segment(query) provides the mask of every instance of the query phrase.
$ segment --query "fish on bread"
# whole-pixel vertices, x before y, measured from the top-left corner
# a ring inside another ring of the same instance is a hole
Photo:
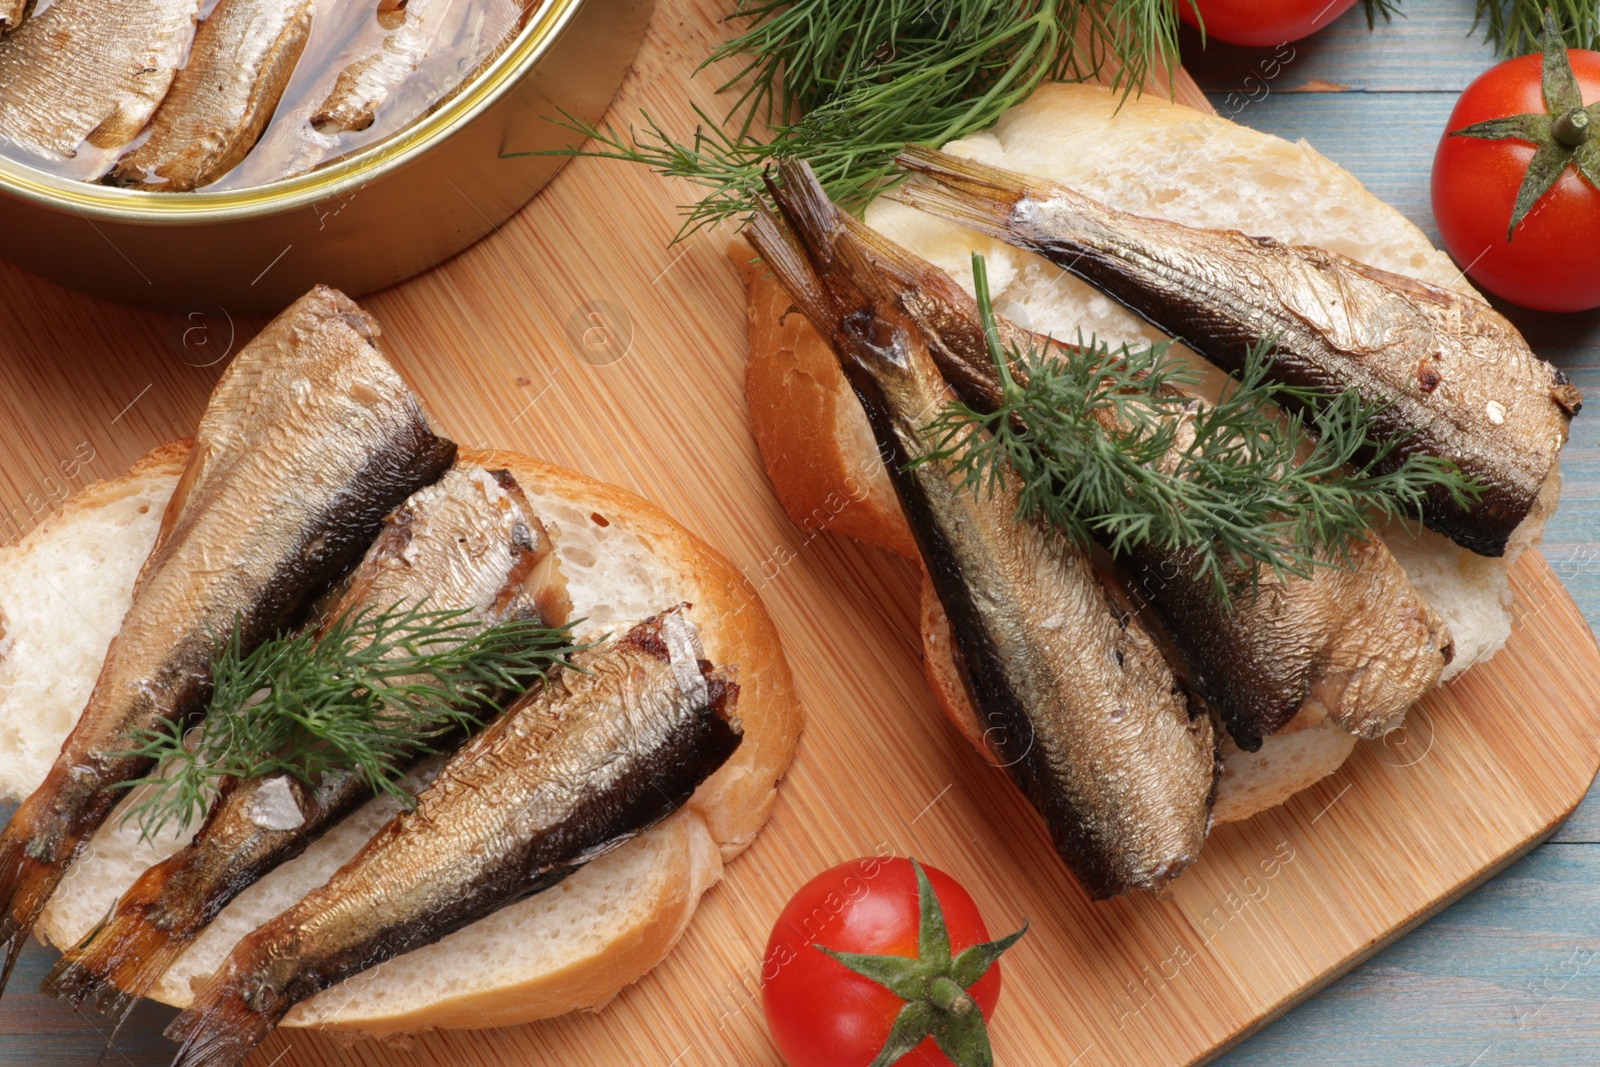
[[[1481,299],[1373,267],[1327,250],[1229,231],[1204,229],[1119,211],[1057,183],[914,145],[897,160],[914,176],[894,194],[904,202],[1033,252],[1085,280],[1233,374],[1243,372],[1246,351],[1265,340],[1271,340],[1270,373],[1284,384],[1334,394],[1353,387],[1374,412],[1375,432],[1394,446],[1378,463],[1379,471],[1391,470],[1412,453],[1443,457],[1477,483],[1476,499],[1464,502],[1431,487],[1421,517],[1428,526],[1478,554],[1498,557],[1554,476],[1571,419],[1581,408],[1582,396],[1565,374],[1535,355],[1513,325]]]
[[[574,656],[574,663],[479,734],[448,761],[411,810],[397,815],[322,886],[236,944],[215,978],[165,1032],[182,1045],[173,1067],[235,1067],[297,1003],[342,980],[433,941],[513,902],[544,891],[674,813],[740,746],[744,738],[737,711],[739,687],[727,670],[704,659],[695,629],[680,610],[673,608]]]
[[[484,557],[481,571],[497,590],[531,564],[522,586],[545,611],[561,609],[583,625],[573,638],[582,645],[622,633],[677,604],[710,660],[737,682],[741,744],[665,818],[577,867],[556,891],[528,895],[304,1000],[289,1011],[281,1025],[373,1034],[511,1025],[602,1006],[673,952],[710,888],[724,879],[774,811],[778,782],[795,754],[802,715],[774,622],[735,566],[659,509],[635,495],[546,462],[507,451],[465,450],[456,457],[457,471],[468,471],[465,498],[505,507],[515,498],[495,472],[504,471],[522,491],[518,506],[545,528],[551,553],[545,557],[535,528],[505,530],[465,549],[507,553],[503,563]],[[192,442],[180,440],[156,449],[126,474],[86,487],[15,545],[0,546],[0,615],[7,639],[0,643],[0,800],[19,800],[38,787],[80,713],[111,639],[133,601],[137,569],[154,545],[164,507],[192,458]],[[239,940],[322,885],[404,805],[386,793],[329,824],[302,854],[283,860],[219,910],[147,993],[151,999],[183,1009]],[[70,878],[50,899],[35,930],[45,942],[65,951],[89,936],[146,870],[184,848],[189,838],[171,828],[150,839],[113,812],[76,861]],[[410,548],[440,585],[439,564],[423,564],[420,539],[451,540],[450,522],[424,531],[397,511],[367,560],[397,570]],[[278,824],[316,815],[295,805],[295,792],[267,789],[254,814]],[[361,585],[360,570],[318,599],[307,625],[315,628],[329,606]],[[397,785],[414,794],[429,786],[444,756],[415,765]],[[559,585],[570,605],[545,595]],[[439,483],[462,481],[451,471]]]
[[[228,904],[267,873],[302,853],[315,839],[374,795],[365,778],[348,769],[327,773],[308,783],[281,772],[247,780],[227,779],[195,837],[178,852],[146,870],[91,935],[62,956],[44,982],[45,990],[80,1005],[91,1000],[119,1023],[156,986],[171,964]],[[510,472],[457,464],[437,482],[416,492],[386,518],[384,529],[324,614],[323,631],[333,620],[408,606],[457,613],[463,639],[504,621],[532,621],[553,629],[569,622],[570,606],[549,535]],[[461,736],[436,740],[422,732],[417,741],[447,748]],[[499,694],[505,702],[520,694]]]
[[[1304,142],[1289,142],[1153,95],[1125,98],[1101,86],[1047,82],[990,128],[947,145],[947,151],[1074,188],[1129,213],[1172,220],[1196,228],[1271,234],[1287,245],[1312,245],[1479,300],[1457,268],[1409,221]],[[1346,725],[1377,733],[1395,718],[1362,692],[1359,652],[1377,647],[1352,626],[1398,627],[1394,648],[1420,650],[1415,636],[1434,632],[1436,648],[1417,660],[1428,675],[1449,646],[1442,682],[1493,656],[1512,632],[1507,564],[1536,542],[1559,496],[1559,470],[1553,468],[1501,557],[1480,556],[1412,523],[1382,523],[1357,550],[1381,544],[1411,588],[1406,594],[1389,561],[1360,560],[1354,573],[1322,568],[1310,599],[1286,598],[1280,606],[1296,645],[1309,652],[1325,644],[1336,657],[1324,666],[1298,654],[1287,654],[1237,720],[1246,748],[1225,734],[1214,817],[1218,823],[1241,821],[1279,804],[1340,768],[1360,742]],[[831,349],[743,241],[729,248],[748,288],[749,353],[745,382],[751,427],[777,498],[793,522],[809,532],[845,534],[911,559],[917,551],[869,425]],[[1028,252],[882,196],[864,214],[870,230],[939,269],[971,303],[970,256],[985,256],[996,314],[1039,336],[1094,335],[1113,348],[1163,343],[1167,335],[1090,284]],[[954,660],[948,620],[933,589],[924,582],[921,639],[925,673],[940,708],[968,741],[984,752],[983,729]],[[1203,623],[1215,611],[1207,596],[1193,615],[1168,587],[1167,606],[1183,635],[1224,668],[1238,662],[1237,646]],[[1414,596],[1430,613],[1406,618],[1391,611],[1350,618],[1351,600],[1403,607]],[[1371,710],[1343,726],[1330,715],[1338,703]],[[1226,377],[1211,369],[1200,391],[1214,398]],[[1203,368],[1202,359],[1178,344],[1169,355]],[[947,364],[946,372],[969,406],[977,401]],[[1298,710],[1274,732],[1266,732],[1298,695]]]
[[[1189,553],[1147,543],[1120,556],[1112,579],[1125,583],[1134,602],[1150,611],[1177,655],[1180,677],[1215,710],[1237,744],[1251,752],[1310,704],[1353,735],[1376,738],[1398,726],[1410,707],[1437,683],[1454,650],[1447,625],[1420,595],[1379,538],[1350,538],[1327,563],[1302,576],[1261,567],[1253,587],[1225,602]],[[977,411],[991,412],[1002,404],[1000,376],[985,339],[976,301],[945,272],[848,216],[842,221],[865,256],[895,289],[900,307],[920,325],[935,363],[962,401]],[[1162,417],[1174,423],[1170,463],[1193,443],[1191,420],[1210,403],[1206,398],[1177,384],[1165,387],[1183,402]],[[1067,346],[1052,338],[1030,334],[1001,316],[995,320],[1003,347],[1063,359]],[[1026,383],[1026,368],[1013,363],[1008,372],[1017,383]],[[1247,587],[1246,575],[1238,573],[1235,585]]]
[[[5,955],[0,988],[50,896],[78,855],[123,796],[122,784],[147,775],[153,761],[137,753],[139,733],[200,715],[211,695],[211,663],[224,642],[235,639],[243,652],[306,617],[317,598],[348,570],[378,535],[386,515],[416,490],[435,481],[455,460],[456,445],[433,432],[417,399],[381,352],[377,324],[342,293],[320,286],[286,309],[237,355],[216,386],[195,436],[195,443],[87,704],[43,783],[23,801],[0,835],[0,932]]]
[[[900,294],[874,265],[804,163],[780,167],[784,187],[772,191],[783,217],[758,212],[748,230],[753,244],[818,332],[828,339],[868,418],[933,587],[950,618],[958,662],[997,758],[1044,820],[1058,851],[1090,896],[1103,899],[1134,889],[1160,891],[1197,857],[1209,827],[1216,772],[1215,741],[1209,719],[1193,710],[1157,647],[1136,618],[1114,607],[1084,554],[1059,533],[1037,523],[1016,521],[1016,486],[1008,482],[987,495],[969,492],[938,452],[937,436],[928,425],[950,394],[922,331],[901,306]]]

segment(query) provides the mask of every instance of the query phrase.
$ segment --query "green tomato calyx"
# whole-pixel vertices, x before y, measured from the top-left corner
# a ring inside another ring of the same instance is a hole
[[[981,1009],[967,992],[1027,930],[1027,924],[1006,937],[972,946],[957,954],[952,954],[947,928],[938,899],[922,866],[912,859],[919,895],[918,957],[837,952],[820,945],[812,946],[856,973],[888,989],[905,1002],[871,1067],[889,1067],[931,1035],[942,1052],[958,1067],[992,1067],[993,1058]]]
[[[1507,231],[1507,241],[1511,240],[1516,229],[1571,164],[1588,183],[1600,190],[1600,140],[1590,137],[1590,128],[1600,120],[1600,101],[1585,108],[1558,24],[1549,8],[1545,13],[1542,71],[1542,93],[1546,111],[1487,120],[1452,131],[1448,135],[1488,140],[1521,140],[1536,148],[1515,199]]]

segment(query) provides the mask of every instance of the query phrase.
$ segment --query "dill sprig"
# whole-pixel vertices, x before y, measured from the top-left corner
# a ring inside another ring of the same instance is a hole
[[[147,839],[174,821],[181,829],[206,813],[225,779],[285,773],[310,786],[321,775],[342,771],[358,774],[373,791],[411,803],[398,778],[411,760],[435,752],[433,741],[458,731],[475,729],[496,712],[502,700],[544,678],[573,651],[570,626],[548,627],[537,621],[506,621],[485,628],[461,610],[430,610],[423,605],[364,610],[336,618],[320,635],[309,630],[277,636],[245,654],[236,629],[213,663],[213,695],[205,718],[186,741],[186,725],[179,721],[141,731],[130,754],[158,761],[150,776],[124,783],[124,788],[147,787],[148,793],[124,817],[137,819]]]
[[[1497,44],[1501,55],[1511,57],[1540,52],[1545,35],[1545,10],[1549,10],[1555,19],[1558,30],[1569,48],[1600,49],[1600,0],[1477,0],[1473,30],[1483,25],[1487,39]]]
[[[1116,556],[1148,547],[1187,558],[1225,604],[1241,584],[1255,585],[1261,567],[1306,578],[1315,567],[1348,565],[1350,541],[1365,538],[1374,516],[1415,516],[1430,488],[1443,487],[1460,503],[1475,498],[1478,488],[1445,459],[1413,454],[1388,473],[1379,470],[1398,442],[1374,440],[1371,423],[1379,410],[1350,389],[1331,396],[1270,381],[1270,341],[1253,347],[1242,374],[1214,404],[1197,403],[1184,389],[1198,380],[1188,367],[1164,358],[1168,344],[1112,350],[1100,343],[1003,348],[996,329],[982,256],[972,256],[979,312],[999,381],[1000,404],[985,412],[954,401],[928,427],[937,447],[916,462],[944,459],[972,493],[991,493],[1008,478],[1020,489],[1019,518],[1041,518],[1084,546],[1097,540]],[[1290,401],[1311,411],[1310,420],[1277,409]]]
[[[698,125],[687,140],[675,137],[647,112],[625,131],[567,116],[559,123],[587,142],[548,154],[598,157],[639,163],[710,190],[703,198],[682,208],[686,220],[676,239],[719,221],[746,215],[763,192],[761,173],[781,158],[807,158],[832,200],[855,212],[904,179],[891,162],[906,143],[940,145],[986,127],[1048,79],[1090,79],[1109,72],[1111,86],[1125,94],[1141,90],[1158,71],[1170,78],[1178,62],[1178,6],[1168,0],[742,0],[727,20],[745,23],[743,31],[715,48],[701,66],[727,61],[734,71],[716,89],[733,99],[721,121],[696,106]],[[1369,25],[1397,14],[1397,0],[1365,0]]]
[[[907,142],[941,144],[985,127],[1048,78],[1091,77],[1108,68],[1124,93],[1142,85],[1157,68],[1171,73],[1177,58],[1177,15],[1169,0],[1011,0],[743,0],[729,18],[749,23],[741,33],[716,48],[702,66],[725,59],[739,64],[718,92],[736,93],[726,119],[719,122],[697,108],[700,124],[688,140],[676,139],[648,114],[626,132],[567,117],[563,125],[592,143],[555,152],[638,162],[712,190],[703,200],[683,208],[686,218],[680,238],[699,228],[748,213],[762,189],[761,171],[782,157],[806,157],[834,201],[855,211],[899,180],[891,161]]]

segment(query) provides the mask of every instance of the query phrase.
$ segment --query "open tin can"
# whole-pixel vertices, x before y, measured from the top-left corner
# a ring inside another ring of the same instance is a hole
[[[44,278],[109,301],[159,309],[210,308],[237,314],[276,312],[319,281],[358,296],[417,274],[473,244],[511,216],[556,175],[566,157],[510,154],[560,149],[577,137],[548,119],[563,114],[594,122],[603,115],[639,48],[654,0],[545,0],[509,47],[465,88],[433,112],[388,139],[322,169],[256,187],[214,192],[153,192],[119,188],[56,177],[0,157],[0,255]]]

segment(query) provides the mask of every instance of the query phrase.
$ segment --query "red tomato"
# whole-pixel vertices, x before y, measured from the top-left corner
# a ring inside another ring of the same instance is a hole
[[[1508,242],[1506,232],[1517,193],[1536,148],[1518,139],[1488,140],[1449,136],[1450,132],[1480,121],[1527,113],[1546,113],[1541,87],[1541,56],[1527,55],[1497,65],[1471,83],[1457,103],[1436,152],[1432,174],[1432,207],[1439,231],[1449,252],[1475,282],[1497,295],[1528,308],[1551,311],[1578,311],[1600,306],[1600,192],[1570,166],[1524,218]],[[1584,50],[1566,51],[1586,106],[1600,99],[1600,53]]]
[[[918,954],[919,898],[913,867],[907,859],[867,857],[835,866],[807,882],[784,907],[770,936],[762,969],[762,1002],[770,1035],[790,1067],[865,1067],[877,1056],[904,1002],[885,988],[811,946],[819,944],[835,951],[916,958]],[[990,939],[972,897],[948,874],[923,865],[946,921],[952,954]],[[996,962],[966,991],[988,1020],[1001,993],[1000,967]],[[896,1062],[902,1065],[951,1065],[930,1037]]]
[[[1267,47],[1301,39],[1326,26],[1352,7],[1356,0],[1195,0],[1199,11],[1199,19],[1190,0],[1175,0],[1181,19],[1190,26],[1203,29],[1207,38],[1242,46]]]

